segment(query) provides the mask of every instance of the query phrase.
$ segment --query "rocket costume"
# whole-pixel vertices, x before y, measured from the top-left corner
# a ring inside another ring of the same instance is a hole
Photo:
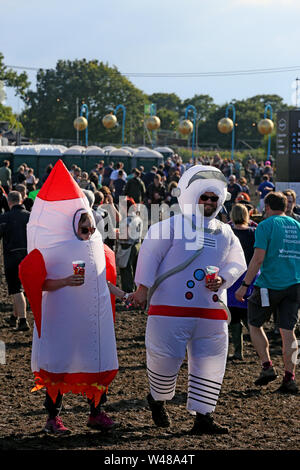
[[[89,240],[81,240],[77,235],[78,223],[82,212],[92,215],[87,199],[62,162],[58,161],[38,194],[33,207],[27,228],[28,248],[29,255],[24,259],[20,268],[20,276],[33,311],[35,322],[32,350],[32,370],[35,376],[36,390],[45,387],[54,403],[58,395],[70,392],[83,394],[97,405],[118,371],[118,366],[111,300],[106,280],[106,265],[103,244],[100,233],[96,230]],[[67,286],[54,291],[41,291],[45,279],[60,279],[72,275],[72,262],[77,259],[85,261],[85,281],[83,285],[74,287]]]
[[[177,376],[187,349],[188,357],[188,391],[187,408],[192,414],[199,413],[204,414],[214,412],[220,391],[225,370],[228,345],[228,315],[226,289],[231,286],[247,268],[242,248],[239,241],[229,225],[224,224],[215,218],[227,197],[227,181],[219,169],[209,166],[197,165],[188,169],[182,176],[178,185],[179,190],[178,201],[182,213],[151,226],[140,250],[135,279],[136,284],[148,287],[150,295],[146,336],[147,368],[151,395],[155,401],[171,400],[175,393]],[[211,217],[202,217],[198,203],[200,195],[205,192],[214,192],[219,198],[216,211]],[[205,268],[209,265],[219,266],[219,274],[225,281],[216,293],[205,287]]]

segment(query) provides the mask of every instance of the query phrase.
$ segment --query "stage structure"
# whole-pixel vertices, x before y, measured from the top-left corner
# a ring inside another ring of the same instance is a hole
[[[277,149],[276,164],[276,190],[281,191],[289,188],[294,190],[297,195],[297,204],[300,204],[300,109],[285,111],[279,111],[277,114],[277,136],[276,145]]]

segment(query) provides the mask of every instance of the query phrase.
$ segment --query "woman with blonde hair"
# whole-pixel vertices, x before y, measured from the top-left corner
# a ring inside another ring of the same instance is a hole
[[[246,271],[227,291],[228,306],[230,310],[232,318],[230,327],[231,329],[232,342],[234,347],[234,354],[229,358],[235,360],[243,360],[243,323],[247,328],[247,300],[244,302],[237,301],[234,294],[241,284],[246,273]],[[235,204],[231,211],[231,220],[233,224],[231,227],[235,235],[238,237],[244,252],[247,265],[248,266],[252,257],[254,252],[255,233],[255,227],[249,227],[249,213],[247,207],[243,204]],[[253,290],[253,282],[247,291],[247,297],[249,297]]]

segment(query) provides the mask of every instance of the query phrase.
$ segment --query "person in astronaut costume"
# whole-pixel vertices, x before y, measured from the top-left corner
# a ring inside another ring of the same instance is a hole
[[[215,219],[227,197],[227,181],[219,169],[210,166],[196,165],[187,170],[182,176],[178,184],[178,201],[182,213],[151,226],[141,247],[136,270],[135,282],[138,287],[133,300],[136,305],[144,306],[147,298],[149,307],[146,334],[147,372],[151,391],[147,397],[154,421],[157,426],[168,427],[171,423],[165,407],[165,400],[171,400],[175,393],[177,376],[187,349],[188,359],[188,389],[187,408],[191,414],[196,415],[191,434],[214,433],[219,434],[228,432],[228,428],[221,426],[214,421],[212,413],[215,409],[220,391],[225,370],[228,345],[228,314],[226,289],[230,287],[247,268],[242,248],[238,239],[229,226]],[[214,280],[206,281],[205,270],[208,265],[218,266],[219,270],[218,276]]]
[[[55,433],[68,433],[58,416],[63,394],[69,392],[85,395],[89,400],[91,413],[87,425],[93,428],[110,430],[114,423],[100,408],[101,400],[118,371],[118,365],[111,299],[106,277],[106,264],[102,238],[95,224],[87,198],[68,172],[62,161],[58,161],[38,194],[33,207],[27,228],[28,254],[20,268],[20,276],[34,315],[35,321],[32,350],[32,370],[35,376],[35,387],[33,391],[46,387],[46,397],[45,406],[49,414],[45,431]],[[85,261],[85,270],[84,283],[81,276],[74,275],[72,263],[75,259]]]

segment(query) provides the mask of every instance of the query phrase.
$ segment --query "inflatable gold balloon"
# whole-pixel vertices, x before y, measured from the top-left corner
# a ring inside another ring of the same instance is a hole
[[[258,124],[258,130],[262,135],[266,135],[270,134],[273,130],[274,128],[274,124],[272,120],[265,118],[267,119],[262,119]]]
[[[113,114],[109,114],[103,117],[102,122],[105,128],[110,129],[114,127],[115,127],[116,123],[117,123],[117,119],[115,115]]]
[[[160,123],[161,125],[160,119],[156,116],[151,116],[146,119],[146,125],[147,129],[152,131],[157,129],[160,128]]]
[[[224,134],[230,133],[232,131],[233,127],[233,121],[229,118],[225,118],[227,117],[220,119],[217,126],[219,131]]]
[[[193,131],[193,124],[190,120],[186,119],[180,122],[178,129],[181,134],[186,135],[191,134]]]
[[[79,131],[82,131],[86,129],[88,125],[88,122],[86,118],[82,116],[80,116],[75,119],[73,123],[75,129]]]

